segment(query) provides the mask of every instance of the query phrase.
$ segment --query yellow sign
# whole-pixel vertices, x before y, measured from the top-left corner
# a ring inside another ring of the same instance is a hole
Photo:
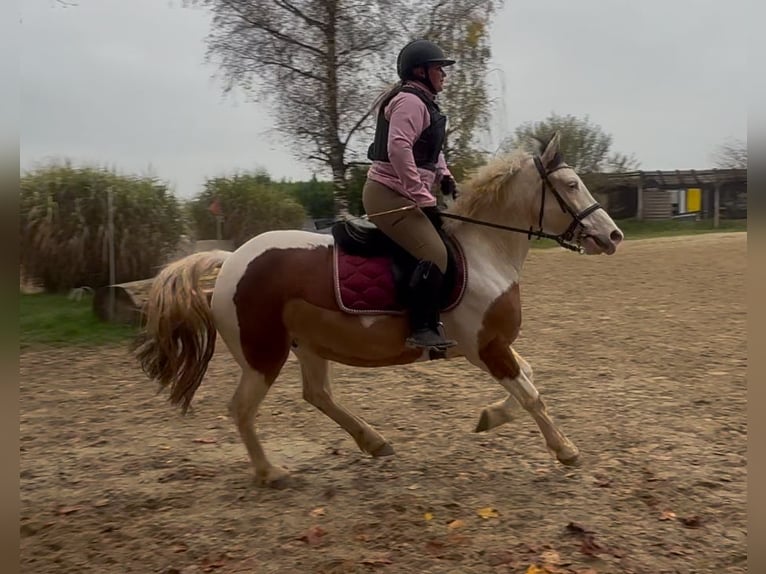
[[[701,211],[701,188],[691,188],[687,189],[686,198],[686,212],[696,212]]]

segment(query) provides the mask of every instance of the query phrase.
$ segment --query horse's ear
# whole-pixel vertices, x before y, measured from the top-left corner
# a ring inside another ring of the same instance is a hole
[[[551,169],[558,166],[561,162],[560,145],[560,132],[556,131],[553,134],[546,145],[541,157],[542,164],[548,169]]]

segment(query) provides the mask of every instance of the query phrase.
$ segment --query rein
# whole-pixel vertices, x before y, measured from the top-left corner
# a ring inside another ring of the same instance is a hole
[[[527,235],[529,239],[536,237],[554,240],[561,246],[572,251],[583,253],[583,248],[578,244],[569,243],[560,235],[550,234],[541,230],[534,231],[531,227],[527,229],[518,228],[474,219],[441,211],[439,213],[440,217],[454,219],[483,226],[495,228],[513,232],[523,233]]]

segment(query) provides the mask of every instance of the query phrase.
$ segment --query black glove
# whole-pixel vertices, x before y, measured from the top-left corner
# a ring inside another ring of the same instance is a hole
[[[442,227],[442,218],[440,212],[439,206],[429,206],[427,207],[422,207],[421,210],[428,218],[437,230],[440,230]]]
[[[452,196],[453,200],[457,198],[457,190],[455,181],[452,177],[448,176],[443,176],[440,183],[441,190],[443,195],[447,196],[448,195]]]

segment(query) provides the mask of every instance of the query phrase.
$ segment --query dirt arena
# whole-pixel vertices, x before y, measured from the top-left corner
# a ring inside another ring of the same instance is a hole
[[[293,488],[276,490],[253,487],[247,454],[225,410],[238,376],[233,361],[221,344],[189,416],[183,417],[160,397],[123,349],[23,351],[21,358],[21,571],[25,573],[388,573],[746,573],[746,233],[733,233],[627,242],[615,257],[583,257],[556,249],[531,252],[522,285],[524,324],[516,349],[529,360],[552,415],[581,450],[582,466],[567,469],[552,460],[532,419],[522,411],[516,420],[487,434],[473,433],[481,408],[504,396],[502,387],[462,360],[383,370],[334,369],[335,395],[388,437],[397,454],[384,460],[367,458],[336,424],[302,400],[296,363],[291,359],[256,420],[271,458],[294,472]]]

